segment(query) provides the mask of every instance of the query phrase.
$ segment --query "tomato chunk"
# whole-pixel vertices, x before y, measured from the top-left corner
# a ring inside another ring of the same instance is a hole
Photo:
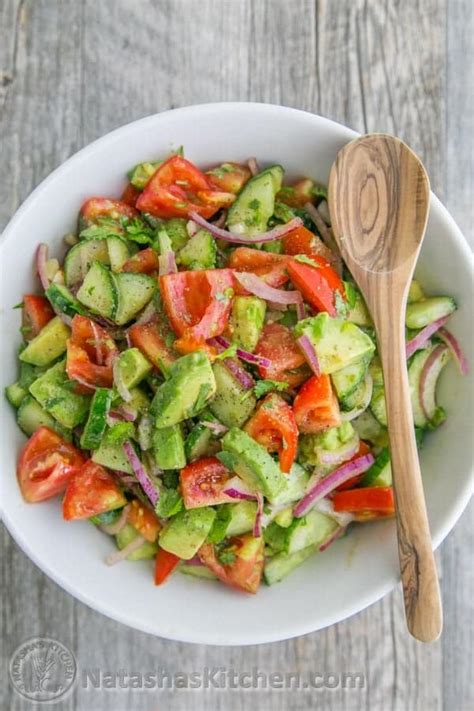
[[[89,459],[83,466],[68,482],[63,501],[63,517],[67,520],[76,520],[83,519],[125,506],[127,501],[114,476],[103,467]]]
[[[42,329],[55,315],[53,310],[49,302],[44,296],[36,295],[24,295],[23,299],[22,316],[22,321],[23,333],[25,340],[30,340],[36,336]]]
[[[287,327],[277,323],[265,325],[255,351],[257,355],[267,358],[272,362],[268,367],[259,366],[259,373],[261,378],[288,382],[291,387],[296,387],[306,380],[310,376],[311,372],[291,332]]]
[[[80,210],[80,219],[83,224],[88,225],[96,223],[99,218],[106,217],[110,218],[114,220],[118,220],[123,217],[133,219],[139,215],[136,209],[123,201],[99,197],[91,197],[82,206]]]
[[[129,336],[132,344],[140,350],[156,368],[164,372],[168,369],[176,359],[176,355],[173,351],[167,344],[166,337],[160,333],[157,322],[153,321],[144,324],[136,324],[129,329]]]
[[[370,520],[375,518],[388,517],[393,516],[395,511],[395,505],[393,491],[392,487],[365,487],[361,488],[341,491],[339,491],[334,494],[333,500],[334,510],[338,512],[349,512],[355,514],[355,520],[362,521]]]
[[[211,506],[230,501],[228,497],[223,493],[223,489],[230,475],[229,471],[216,457],[207,457],[196,461],[183,468],[180,473],[180,487],[186,509],[190,509],[205,506]]]
[[[299,430],[304,433],[316,433],[330,427],[339,426],[341,421],[338,401],[335,394],[332,389],[331,381],[328,375],[322,374],[319,376],[313,375],[301,388],[295,398],[293,408],[295,417]]]
[[[80,452],[72,445],[64,440],[56,433],[45,427],[40,427],[30,438],[23,448],[18,462],[17,471],[18,482],[24,499],[29,503],[39,502],[53,497],[64,491],[70,479],[82,466],[85,460]]]
[[[130,507],[127,516],[127,522],[131,524],[145,539],[151,542],[156,541],[159,532],[161,528],[158,518],[152,509],[137,499],[133,499],[130,503]]]
[[[260,404],[257,410],[244,427],[245,431],[254,439],[261,444],[270,452],[278,452],[279,456],[280,467],[283,472],[288,473],[296,457],[298,440],[298,429],[292,409],[284,399],[274,392],[266,396]]]
[[[270,286],[277,288],[285,284],[289,278],[287,267],[289,261],[287,256],[258,250],[246,247],[239,247],[230,254],[228,266],[237,271],[250,272],[257,275]]]
[[[165,311],[175,332],[180,337],[174,342],[174,347],[181,353],[187,353],[203,347],[208,339],[223,333],[229,320],[233,292],[234,278],[230,269],[217,269],[211,270],[181,272],[160,277],[160,285]]]
[[[121,196],[121,202],[122,202],[134,208],[135,208],[137,199],[142,192],[135,187],[129,182]]]
[[[318,266],[313,266],[293,260],[288,263],[288,270],[290,278],[295,286],[302,294],[305,301],[318,311],[324,311],[333,317],[337,316],[336,300],[338,293],[340,299],[345,299],[345,293],[343,283],[337,274],[327,261],[322,257],[318,255],[313,255],[312,260],[316,262]]]
[[[149,247],[138,252],[125,262],[122,268],[122,272],[128,272],[150,274],[159,270],[159,260],[157,255],[153,248]]]
[[[229,162],[222,164],[211,170],[207,171],[206,175],[213,185],[222,191],[229,193],[237,194],[251,177],[251,172],[248,166],[237,163]]]
[[[293,208],[303,208],[305,204],[312,201],[313,197],[313,191],[315,184],[313,180],[309,178],[301,178],[293,183],[291,186],[283,186],[277,196],[277,199]]]
[[[146,185],[138,199],[136,205],[138,209],[163,219],[169,219],[175,217],[188,217],[191,212],[196,212],[206,218],[211,217],[214,213],[234,199],[234,195],[230,194],[230,198],[226,193],[218,195],[211,182],[198,168],[189,161],[179,156],[174,155],[159,166]]]
[[[159,585],[163,583],[175,569],[181,560],[179,557],[159,547],[155,559],[155,568],[154,579],[155,585]]]
[[[198,550],[198,555],[202,562],[223,582],[231,587],[245,592],[256,593],[261,581],[264,563],[264,538],[254,538],[250,533],[240,536],[231,538],[222,545],[216,546],[210,543],[206,543]]]
[[[67,341],[67,351],[66,370],[69,378],[77,381],[84,386],[111,387],[113,383],[112,365],[114,358],[118,352],[115,343],[110,337],[105,329],[84,316],[77,315],[73,317],[71,338]]]

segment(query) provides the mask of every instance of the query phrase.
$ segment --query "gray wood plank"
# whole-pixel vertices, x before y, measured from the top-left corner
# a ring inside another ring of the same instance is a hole
[[[8,180],[0,183],[0,224],[4,224],[22,200],[45,175],[78,148],[119,125],[154,112],[181,105],[222,100],[253,100],[287,104],[321,113],[358,129],[395,132],[413,145],[428,166],[435,191],[446,196],[462,226],[471,227],[472,163],[462,141],[468,139],[472,108],[459,80],[464,57],[472,56],[471,33],[467,25],[469,2],[451,2],[447,19],[446,0],[430,0],[423,3],[370,1],[253,0],[70,0],[4,0],[0,5],[0,148]],[[426,647],[409,639],[405,630],[402,598],[399,590],[354,618],[323,631],[291,641],[248,648],[215,648],[168,642],[123,627],[76,602],[39,572],[5,533],[3,542],[2,573],[6,594],[2,600],[3,672],[12,649],[27,636],[42,634],[55,636],[73,648],[81,667],[149,672],[161,665],[172,674],[222,666],[242,671],[255,667],[264,672],[364,672],[367,681],[363,689],[277,690],[100,690],[77,688],[73,696],[55,708],[87,711],[173,709],[274,709],[381,710],[467,709],[470,700],[468,658],[472,651],[472,631],[465,622],[472,617],[472,590],[470,521],[466,515],[441,550],[446,627],[442,642]],[[4,683],[0,708],[27,709],[31,706],[12,696]],[[446,26],[449,50],[457,57],[447,65]]]

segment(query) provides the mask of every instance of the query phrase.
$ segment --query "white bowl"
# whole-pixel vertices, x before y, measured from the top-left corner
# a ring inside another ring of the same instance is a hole
[[[87,605],[125,624],[162,637],[189,642],[228,645],[273,642],[317,630],[349,617],[382,597],[394,587],[399,579],[394,521],[362,525],[323,554],[315,555],[283,582],[270,588],[263,586],[256,596],[239,594],[217,584],[176,574],[163,587],[154,587],[150,562],[126,563],[108,569],[103,560],[112,548],[112,542],[87,522],[63,522],[59,500],[31,506],[23,502],[15,477],[16,458],[25,438],[18,429],[11,408],[2,397],[2,501],[5,524],[24,551],[48,576]],[[246,103],[224,103],[189,107],[151,116],[120,128],[87,146],[51,174],[27,199],[6,228],[0,248],[3,277],[1,287],[2,380],[4,386],[16,379],[19,313],[11,308],[37,286],[33,274],[33,255],[38,242],[47,242],[53,255],[63,253],[62,236],[74,227],[79,206],[90,195],[118,196],[124,187],[126,170],[138,162],[164,155],[183,143],[188,157],[200,165],[255,156],[263,164],[281,162],[291,176],[308,175],[325,184],[338,149],[357,135],[347,128],[312,114],[278,106]],[[428,439],[421,456],[431,529],[435,547],[447,536],[466,506],[472,489],[472,374],[463,380],[451,363],[443,376],[441,400],[448,413],[448,421]],[[420,278],[430,292],[454,295],[460,307],[449,323],[473,363],[471,309],[472,257],[456,224],[436,197],[432,194],[430,219],[419,268]]]

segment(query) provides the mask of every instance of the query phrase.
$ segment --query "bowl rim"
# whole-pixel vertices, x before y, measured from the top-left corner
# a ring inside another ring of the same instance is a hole
[[[381,599],[399,583],[399,575],[395,573],[362,596],[331,615],[327,615],[321,625],[310,621],[296,625],[290,622],[278,626],[273,634],[266,633],[263,638],[249,639],[244,631],[237,643],[234,637],[229,643],[220,637],[218,641],[209,640],[211,635],[193,630],[188,635],[175,632],[159,634],[151,630],[129,611],[122,614],[111,612],[107,605],[80,591],[75,590],[59,572],[53,570],[35,554],[21,528],[9,515],[5,502],[0,502],[0,513],[5,526],[24,553],[50,578],[73,597],[109,618],[145,633],[176,641],[198,644],[216,645],[239,645],[262,644],[285,640],[314,632],[345,620]],[[252,109],[256,111],[301,116],[339,132],[349,140],[362,135],[343,124],[311,112],[270,103],[241,101],[243,102],[214,102],[190,105],[151,114],[123,125],[97,138],[69,157],[44,178],[31,192],[11,217],[0,236],[0,256],[7,241],[13,233],[18,222],[34,203],[36,198],[51,182],[72,169],[76,169],[82,160],[94,152],[97,146],[111,145],[123,137],[157,121],[161,116],[171,114],[182,116],[224,108],[228,110]],[[466,240],[454,219],[435,194],[431,191],[430,207],[445,223],[451,239],[468,264],[474,278],[474,259]],[[459,520],[474,491],[473,466],[471,462],[471,477],[460,492],[455,504],[445,518],[433,540],[433,549],[437,548]]]

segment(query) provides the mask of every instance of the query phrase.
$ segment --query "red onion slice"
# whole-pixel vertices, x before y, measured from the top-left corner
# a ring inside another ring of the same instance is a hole
[[[258,495],[248,487],[246,483],[238,476],[235,476],[228,480],[222,491],[221,492],[232,499],[243,500],[249,500],[253,501],[258,499]]]
[[[210,430],[215,435],[221,435],[225,434],[228,430],[228,428],[222,424],[217,422],[207,421],[203,421],[201,424]]]
[[[103,524],[98,527],[103,532],[109,535],[115,535],[121,531],[126,524],[127,520],[127,516],[130,509],[130,504],[127,504],[122,510],[119,518],[114,523],[110,524]]]
[[[305,515],[314,505],[317,501],[351,478],[366,471],[375,462],[373,454],[367,454],[350,461],[343,465],[315,483],[309,489],[305,495],[296,506],[294,510],[294,515],[299,518]]]
[[[231,373],[244,389],[248,390],[254,387],[254,381],[252,377],[243,367],[236,358],[226,358],[222,361],[224,365]],[[209,344],[214,347],[221,353],[226,347],[223,346],[218,342],[217,337],[208,340]]]
[[[240,348],[236,348],[236,355],[242,360],[251,364],[258,365],[267,368],[271,366],[271,361],[267,358],[248,352]],[[227,339],[222,336],[216,336],[213,340],[217,342],[221,346],[225,349],[229,348],[232,344]]]
[[[86,380],[76,375],[72,379],[85,387],[89,388],[91,390],[97,390],[98,388],[99,387],[90,383]]]
[[[346,526],[340,526],[320,545],[319,550],[320,552],[324,552],[328,547],[342,536],[343,536],[346,530]]]
[[[132,443],[128,441],[123,444],[124,451],[128,459],[136,477],[143,490],[154,507],[155,507],[159,499],[159,493],[149,477],[135,451]]]
[[[469,371],[469,365],[467,359],[463,353],[460,345],[458,341],[455,337],[449,330],[442,327],[437,334],[446,344],[450,349],[458,365],[461,375],[466,376]]]
[[[257,538],[261,537],[262,533],[262,520],[264,500],[262,494],[258,492],[257,495],[257,508],[255,520],[253,528],[253,537]]]
[[[314,347],[309,337],[305,334],[304,334],[298,338],[297,342],[311,369],[315,375],[319,376],[321,371],[320,370],[319,361]]]
[[[303,300],[302,301],[296,304],[296,313],[298,321],[300,321],[306,318],[306,311],[305,306]]]
[[[286,305],[302,303],[303,300],[300,292],[296,290],[290,291],[281,290],[270,286],[262,279],[256,275],[251,273],[234,271],[234,276],[245,289],[251,293],[267,301],[271,301],[274,304],[282,304]]]
[[[140,317],[136,320],[135,325],[144,325],[152,321],[156,316],[156,311],[153,302],[150,302],[141,313]]]
[[[62,322],[69,327],[72,327],[72,318],[61,311],[57,307],[53,306],[53,309],[55,313]]]
[[[431,337],[433,335],[446,323],[449,318],[449,315],[440,318],[427,325],[412,339],[406,344],[406,359],[410,358],[413,354],[424,346]]]
[[[202,567],[205,565],[204,564],[199,557],[199,556],[195,555],[194,557],[185,561],[185,565],[188,566],[198,567]]]
[[[247,161],[247,165],[250,171],[252,176],[258,175],[259,171],[259,167],[255,157],[250,157]]]
[[[113,376],[114,384],[120,396],[125,402],[129,402],[132,400],[132,396],[125,384],[122,377],[119,366],[119,357],[115,357],[113,364]]]
[[[114,565],[119,562],[126,559],[129,555],[139,549],[145,542],[145,537],[139,535],[131,541],[126,547],[119,551],[115,551],[109,555],[106,559],[106,564],[110,566]]]
[[[46,264],[48,257],[48,245],[42,242],[38,247],[36,253],[36,262],[37,272],[42,286],[45,291],[50,285],[50,282],[47,276],[46,268]]]
[[[358,451],[360,443],[359,435],[355,433],[354,437],[340,447],[335,450],[321,451],[319,456],[319,460],[322,464],[331,465],[336,467],[351,459]]]
[[[222,240],[234,243],[243,244],[257,244],[272,241],[279,239],[296,228],[303,224],[301,219],[297,217],[284,225],[280,225],[268,232],[253,236],[246,237],[237,235],[229,231],[216,226],[215,224],[209,222],[193,211],[190,216],[194,222],[204,228],[216,237]]]
[[[168,274],[175,273],[178,271],[175,259],[174,251],[170,250],[166,254],[160,255],[158,259],[159,263],[159,276],[164,276]]]

